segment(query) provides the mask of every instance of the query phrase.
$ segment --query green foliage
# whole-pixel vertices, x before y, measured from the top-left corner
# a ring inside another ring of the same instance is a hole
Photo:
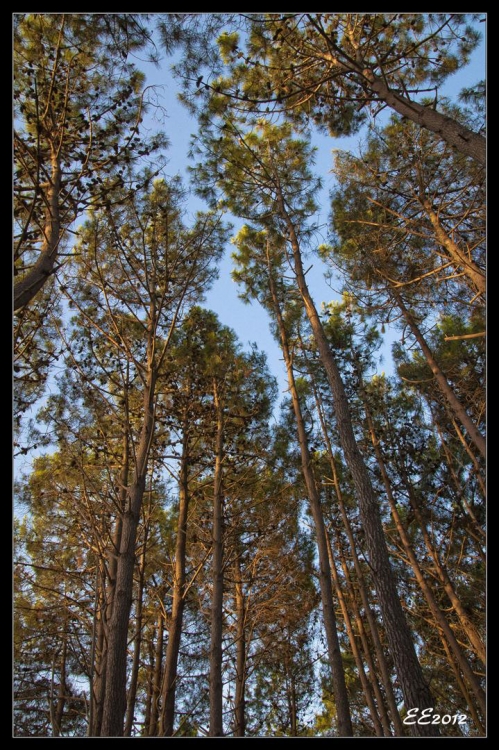
[[[438,86],[465,63],[478,43],[477,14],[389,13],[292,13],[258,14],[155,14],[160,40],[169,51],[181,48],[174,69],[185,76],[184,100],[200,110],[200,133],[194,140],[193,188],[212,208],[186,220],[187,190],[178,178],[162,177],[163,136],[149,138],[142,127],[150,96],[132,56],[148,54],[152,18],[147,14],[14,14],[14,92],[15,146],[14,225],[16,282],[27,278],[53,233],[56,263],[36,296],[15,315],[15,450],[32,462],[15,484],[16,504],[26,516],[14,519],[14,733],[16,737],[87,736],[93,685],[94,726],[112,604],[121,527],[143,444],[145,416],[152,415],[154,428],[146,435],[149,460],[142,476],[144,495],[134,547],[134,580],[127,629],[129,674],[137,651],[137,692],[129,691],[132,736],[158,736],[158,699],[170,629],[180,492],[187,488],[185,609],[177,676],[176,737],[203,737],[209,722],[208,683],[212,588],[213,504],[217,419],[222,418],[223,634],[224,728],[227,736],[239,736],[234,700],[244,682],[246,737],[334,737],[338,718],[329,680],[322,674],[325,652],[317,557],[292,404],[287,395],[277,404],[277,387],[263,352],[239,342],[234,331],[203,305],[230,234],[221,214],[230,212],[243,221],[232,241],[235,280],[245,301],[258,301],[270,314],[273,335],[286,334],[313,470],[341,587],[369,678],[379,680],[382,701],[393,685],[397,704],[402,700],[370,569],[357,494],[341,448],[335,406],[298,286],[293,244],[317,253],[343,285],[337,298],[322,304],[321,323],[343,379],[357,444],[363,453],[377,497],[390,559],[424,673],[444,711],[468,715],[467,736],[482,735],[484,719],[465,677],[457,669],[397,531],[397,515],[426,581],[480,684],[484,683],[482,664],[449,587],[479,638],[485,639],[485,464],[449,409],[407,320],[415,320],[455,395],[480,430],[485,431],[485,200],[483,168],[427,130],[398,116],[368,131],[359,154],[337,152],[329,236],[316,232],[322,182],[314,173],[313,126],[333,134],[352,134],[385,104],[373,88],[373,79],[383,79],[400,98],[413,99],[475,133],[484,133],[483,85],[463,90],[459,105],[436,97]],[[355,737],[376,734],[339,605],[338,631]],[[375,373],[384,332],[394,337],[394,376]],[[384,684],[375,634],[386,661],[389,682]],[[23,414],[33,410],[29,432],[23,434]],[[69,229],[87,211],[75,240]],[[54,369],[48,398],[35,410]],[[445,736],[461,736],[459,727],[447,726]]]

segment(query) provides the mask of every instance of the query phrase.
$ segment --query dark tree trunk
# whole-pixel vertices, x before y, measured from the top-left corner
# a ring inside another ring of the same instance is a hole
[[[136,539],[145,486],[147,468],[155,421],[153,407],[154,379],[151,375],[150,381],[144,395],[144,421],[135,460],[135,467],[133,481],[127,492],[126,506],[123,515],[121,541],[117,560],[116,581],[112,612],[108,632],[106,680],[101,736],[123,736],[123,725],[126,708],[127,658],[129,619],[132,602]]]
[[[135,711],[136,698],[142,641],[142,626],[145,564],[146,560],[147,532],[146,527],[143,544],[143,548],[140,565],[137,598],[137,609],[135,621],[135,627],[134,648],[130,682],[130,686],[127,699],[127,707],[124,732],[124,736],[130,737],[133,726]]]

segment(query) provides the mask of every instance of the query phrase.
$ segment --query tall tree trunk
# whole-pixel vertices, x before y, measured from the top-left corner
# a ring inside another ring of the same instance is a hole
[[[319,578],[324,624],[328,649],[329,662],[331,669],[334,695],[337,709],[339,735],[344,737],[353,736],[348,695],[345,680],[343,664],[337,631],[329,560],[324,520],[318,491],[312,468],[307,436],[294,376],[291,354],[289,348],[288,337],[273,276],[269,266],[269,286],[272,298],[273,310],[277,322],[293,407],[300,449],[302,470],[308,494],[314,524],[319,560]]]
[[[121,540],[123,521],[122,514],[125,508],[129,475],[129,437],[126,430],[123,441],[122,466],[120,474],[119,494],[120,512],[116,518],[105,560],[103,564],[103,571],[101,581],[101,593],[102,599],[97,631],[96,652],[96,675],[94,691],[94,718],[91,736],[101,736],[104,702],[106,691],[106,681],[108,642],[108,629],[112,614],[116,584],[117,563]]]
[[[419,502],[409,479],[405,473],[404,478],[404,483],[408,491],[410,502],[413,509],[418,525],[422,532],[426,547],[435,567],[436,572],[458,618],[463,631],[468,639],[472,649],[476,655],[485,666],[486,663],[486,651],[485,646],[477,630],[471,621],[460,599],[457,594],[448,572],[441,560],[438,552],[430,537],[426,522],[422,515]]]
[[[414,708],[433,708],[434,701],[417,657],[411,632],[405,617],[397,590],[393,571],[391,566],[377,498],[373,488],[367,467],[358,447],[353,430],[350,410],[341,375],[306,282],[299,243],[293,223],[285,207],[284,199],[281,193],[278,197],[279,211],[287,226],[293,255],[293,263],[297,284],[332,392],[340,442],[355,486],[362,523],[365,533],[366,544],[387,635],[407,709]],[[410,731],[416,736],[439,736],[438,726],[413,724]]]
[[[112,613],[109,625],[105,692],[101,736],[123,736],[123,724],[126,707],[127,655],[129,619],[132,601],[136,538],[145,487],[147,469],[155,422],[153,405],[155,378],[150,371],[149,381],[144,394],[144,418],[138,448],[136,454],[133,481],[127,492],[126,506],[123,516],[121,542],[117,561],[116,582]]]
[[[62,650],[60,658],[59,681],[57,700],[54,708],[54,702],[51,695],[50,707],[52,730],[52,736],[56,737],[60,737],[63,714],[66,703],[66,690],[67,692],[66,675],[67,647],[67,633],[65,632],[63,637]],[[52,686],[53,684],[53,674],[52,676]]]
[[[332,479],[344,528],[348,539],[357,580],[357,586],[368,622],[381,675],[388,705],[391,713],[395,736],[401,736],[405,734],[398,710],[393,690],[388,667],[379,636],[377,624],[371,609],[364,579],[364,575],[357,552],[355,541],[343,500],[343,496],[336,468],[336,463],[326,423],[322,400],[312,377],[312,384],[320,423],[329,458],[332,474]],[[348,567],[342,549],[338,532],[336,532],[340,559],[345,577],[351,588],[351,600],[365,656],[369,669],[369,674],[378,705],[382,724],[387,737],[391,735],[390,724],[377,678],[377,672],[375,668],[362,619],[357,605]]]
[[[184,419],[179,484],[179,503],[174,572],[172,605],[165,662],[165,667],[161,700],[161,717],[160,736],[172,736],[174,729],[175,702],[178,660],[180,647],[185,599],[186,565],[186,545],[189,498],[188,481],[189,457],[188,453],[189,439],[188,425]]]
[[[453,414],[466,430],[470,438],[483,457],[486,458],[486,443],[485,439],[478,429],[457,397],[438,364],[432,352],[412,315],[405,305],[400,295],[392,289],[390,294],[403,314],[411,331],[416,339],[426,360],[435,378],[437,385],[447,402],[452,416]]]
[[[234,735],[237,737],[244,737],[246,726],[245,696],[246,678],[246,636],[245,627],[246,611],[239,554],[236,554],[234,566],[235,568],[235,597],[236,619],[236,667],[235,706],[234,710],[235,716],[235,724]]]
[[[163,650],[164,628],[164,616],[161,610],[158,615],[156,630],[157,632],[153,658],[153,673],[151,683],[151,703],[148,727],[148,736],[153,737],[162,733],[159,730],[159,706],[161,695],[162,656]]]
[[[334,559],[329,536],[326,536],[327,542],[330,565],[337,596],[339,601],[352,652],[365,698],[373,723],[376,736],[381,737],[385,735],[378,713],[369,681],[365,672],[362,658],[357,643],[350,616],[350,612],[344,597],[340,581]],[[387,736],[392,736],[390,731]]]
[[[223,461],[224,424],[223,411],[217,384],[214,380],[213,386],[214,405],[216,417],[216,431],[213,516],[212,541],[213,548],[212,561],[212,570],[213,588],[211,614],[210,659],[209,690],[210,716],[209,737],[223,737],[223,694],[222,671],[222,627],[223,605]]]
[[[87,736],[92,737],[99,736],[102,715],[101,711],[104,693],[103,686],[105,669],[104,654],[105,632],[104,633],[105,592],[107,576],[104,561],[101,557],[98,564],[96,576],[92,639],[90,663],[90,697],[89,720]]]
[[[445,636],[460,668],[468,681],[478,701],[484,716],[486,711],[485,695],[468,661],[465,657],[444,614],[441,610],[435,598],[433,591],[426,580],[413,550],[412,545],[398,513],[397,505],[391,489],[391,485],[379,442],[376,437],[373,421],[366,403],[365,404],[367,421],[377,460],[390,506],[391,512],[405,551],[417,582],[428,604],[436,623]]]
[[[146,525],[144,534],[143,547],[139,568],[139,576],[137,596],[137,608],[135,620],[135,625],[134,648],[129,691],[128,690],[126,717],[125,721],[124,736],[130,737],[132,731],[135,712],[136,696],[140,663],[142,639],[143,600],[144,592],[144,581],[148,532],[148,528]]]

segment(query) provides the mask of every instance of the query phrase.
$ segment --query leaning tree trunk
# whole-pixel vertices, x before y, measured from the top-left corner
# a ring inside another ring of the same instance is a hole
[[[435,378],[437,385],[447,402],[451,415],[454,415],[466,430],[471,440],[484,458],[486,458],[486,440],[468,414],[456,395],[438,364],[434,356],[413,316],[405,305],[400,295],[392,289],[390,294],[403,314],[411,331],[416,339],[426,360]]]
[[[356,61],[351,57],[347,57],[342,50],[333,43],[326,58],[328,64],[335,69],[335,75],[341,74],[351,76],[359,82],[364,89],[371,93],[371,99],[380,101],[403,117],[434,133],[447,143],[465,155],[470,157],[482,165],[486,165],[486,138],[480,134],[470,130],[448,115],[442,113],[430,106],[425,106],[395,90],[391,89],[385,78],[374,73],[371,69]],[[313,20],[309,15],[309,20]]]
[[[350,409],[341,375],[306,282],[298,238],[292,221],[286,210],[284,199],[280,194],[278,201],[279,211],[288,228],[289,238],[292,250],[294,271],[298,287],[326,375],[332,391],[338,432],[345,459],[352,476],[359,505],[360,516],[365,533],[366,546],[374,578],[386,632],[407,709],[414,708],[433,708],[434,701],[418,660],[411,632],[404,614],[398,593],[381,520],[378,499],[372,485],[367,466],[359,449],[354,434]],[[415,736],[439,736],[438,727],[424,724],[413,724],[410,729]]]

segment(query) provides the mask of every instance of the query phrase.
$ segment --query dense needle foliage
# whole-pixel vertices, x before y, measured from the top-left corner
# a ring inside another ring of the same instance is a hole
[[[485,83],[477,79],[452,98],[444,85],[480,48],[486,18],[468,13],[112,13],[14,13],[13,349],[14,389],[13,737],[478,737],[486,735],[486,504],[486,272]],[[243,302],[264,309],[283,369],[274,373],[257,344],[239,340],[231,319],[206,308],[206,298],[232,252],[232,279]],[[176,85],[195,133],[183,178],[168,173],[168,140],[175,142],[173,120],[159,133],[160,99],[145,73],[152,64],[166,85]],[[328,300],[315,295],[311,268],[320,268],[332,286]],[[318,135],[331,143],[332,163],[316,164]],[[335,138],[357,135],[348,151],[337,149]],[[205,209],[191,211],[192,195]]]

